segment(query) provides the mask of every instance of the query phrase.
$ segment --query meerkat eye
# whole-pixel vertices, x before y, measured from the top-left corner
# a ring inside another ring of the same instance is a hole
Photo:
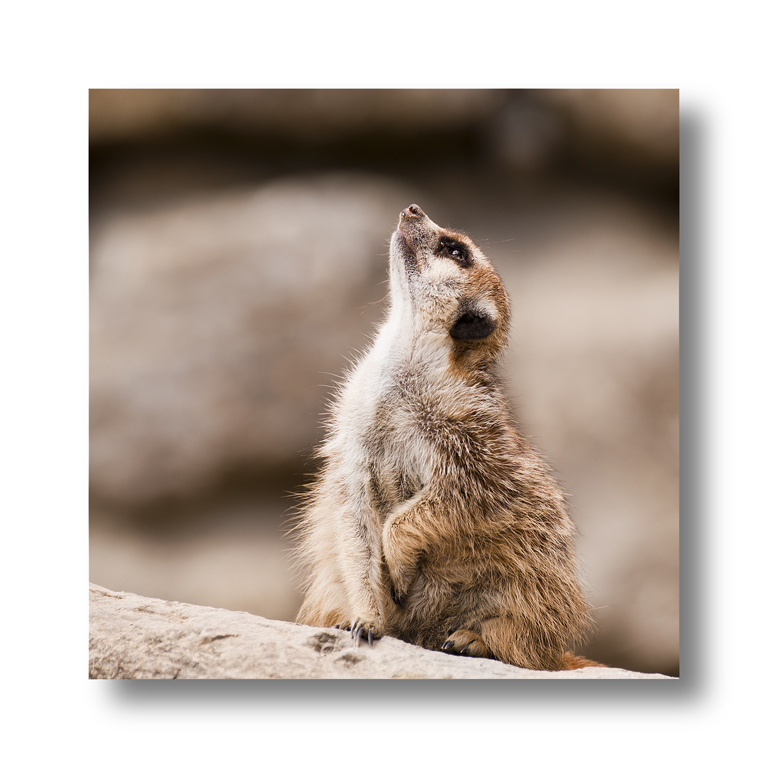
[[[442,255],[446,256],[452,259],[462,266],[468,266],[469,262],[469,258],[467,250],[460,244],[452,242],[444,242],[442,245]]]

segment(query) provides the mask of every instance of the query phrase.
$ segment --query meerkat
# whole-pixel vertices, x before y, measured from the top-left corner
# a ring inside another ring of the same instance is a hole
[[[489,260],[465,234],[439,227],[415,204],[403,209],[389,245],[390,312],[369,349],[345,379],[331,408],[327,435],[318,452],[323,464],[299,513],[297,558],[304,571],[304,601],[296,620],[302,624],[349,629],[356,644],[390,635],[431,650],[497,660],[530,669],[557,670],[596,664],[576,656],[570,650],[590,626],[590,611],[579,584],[573,543],[575,532],[563,495],[546,464],[516,429],[496,368],[510,328],[510,303],[506,290]]]

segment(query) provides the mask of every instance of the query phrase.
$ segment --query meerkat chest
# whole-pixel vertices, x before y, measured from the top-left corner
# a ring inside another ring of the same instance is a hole
[[[384,517],[393,506],[411,497],[427,483],[432,471],[434,457],[429,441],[425,440],[420,415],[420,394],[416,383],[403,376],[390,364],[364,366],[353,380],[340,404],[338,436],[344,441],[338,445],[346,471],[347,478],[366,488],[373,504]]]
[[[429,473],[429,458],[418,448],[419,444],[412,431],[405,425],[399,427],[392,425],[403,415],[390,413],[385,416],[377,429],[373,424],[363,437],[366,447],[366,463],[364,469],[367,484],[366,489],[370,502],[384,520],[395,506],[411,498],[426,484]]]

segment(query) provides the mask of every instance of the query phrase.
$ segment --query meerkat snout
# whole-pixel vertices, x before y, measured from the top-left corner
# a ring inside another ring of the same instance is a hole
[[[417,204],[411,204],[400,213],[400,221],[402,222],[404,218],[415,217],[423,217],[424,213]]]
[[[418,205],[411,204],[400,212],[398,226],[392,237],[399,240],[404,250],[411,251],[413,256],[417,256],[424,246],[432,247],[432,242],[439,228],[435,225]],[[424,259],[416,259],[418,263]]]

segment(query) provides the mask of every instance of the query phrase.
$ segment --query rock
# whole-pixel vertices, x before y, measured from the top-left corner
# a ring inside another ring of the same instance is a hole
[[[485,659],[461,658],[423,649],[389,637],[383,638],[372,646],[353,646],[348,632],[269,620],[250,614],[143,597],[125,592],[114,592],[90,583],[89,677],[93,679],[265,679],[604,679],[665,679],[664,675],[635,673],[626,670],[596,667],[564,672],[531,671]]]
[[[93,239],[91,287],[91,456],[90,473],[92,497],[126,506],[149,503],[176,494],[192,495],[242,466],[268,473],[283,465],[300,466],[320,437],[319,415],[323,410],[329,387],[379,316],[387,263],[386,235],[394,226],[398,211],[411,201],[404,189],[382,178],[332,174],[317,178],[287,179],[244,191],[216,194],[140,212],[120,211],[101,224]]]

